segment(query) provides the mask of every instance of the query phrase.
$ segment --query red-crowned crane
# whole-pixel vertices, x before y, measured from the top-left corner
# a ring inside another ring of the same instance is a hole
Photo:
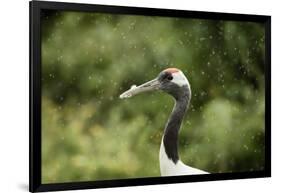
[[[209,174],[206,172],[186,165],[179,159],[178,148],[178,135],[183,118],[186,111],[189,105],[191,97],[191,91],[189,83],[183,72],[176,68],[169,68],[164,70],[154,79],[143,84],[139,86],[133,86],[127,91],[120,95],[120,98],[128,98],[143,92],[151,91],[156,90],[161,90],[171,95],[175,100],[175,104],[171,114],[166,124],[164,132],[161,143],[159,155],[160,167],[161,176],[189,175],[204,174]]]

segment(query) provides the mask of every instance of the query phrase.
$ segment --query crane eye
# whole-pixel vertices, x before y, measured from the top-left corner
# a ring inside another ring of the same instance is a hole
[[[173,76],[168,76],[167,79],[169,80],[173,80]]]

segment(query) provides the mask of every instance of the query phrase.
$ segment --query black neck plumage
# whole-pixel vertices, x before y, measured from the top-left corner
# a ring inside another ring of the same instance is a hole
[[[189,104],[190,98],[190,91],[188,87],[182,91],[181,95],[174,97],[175,99],[175,104],[171,114],[165,128],[163,140],[165,151],[169,159],[170,159],[176,164],[179,159],[178,148],[178,135],[181,125],[184,116]]]

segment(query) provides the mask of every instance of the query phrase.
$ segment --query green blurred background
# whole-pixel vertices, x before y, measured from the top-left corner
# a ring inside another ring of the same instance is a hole
[[[188,165],[214,173],[264,170],[264,102],[265,98],[264,87],[264,27],[260,23],[159,17],[152,17],[74,12],[61,12],[45,10],[42,15],[42,182],[47,183],[117,179],[160,176],[158,155],[163,129],[173,106],[172,97],[160,92],[143,94],[126,100],[119,99],[120,94],[134,84],[140,84],[157,76],[159,72],[168,67],[176,67],[183,71],[191,83],[192,95],[191,106],[183,122],[180,134],[180,157]]]

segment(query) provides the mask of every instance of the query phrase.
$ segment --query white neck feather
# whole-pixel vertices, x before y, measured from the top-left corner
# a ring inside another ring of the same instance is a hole
[[[181,160],[178,160],[176,164],[170,159],[168,157],[166,153],[164,145],[163,138],[162,138],[159,155],[160,167],[161,176],[167,176],[186,175],[192,175],[203,174],[207,174],[207,172],[185,165]]]

